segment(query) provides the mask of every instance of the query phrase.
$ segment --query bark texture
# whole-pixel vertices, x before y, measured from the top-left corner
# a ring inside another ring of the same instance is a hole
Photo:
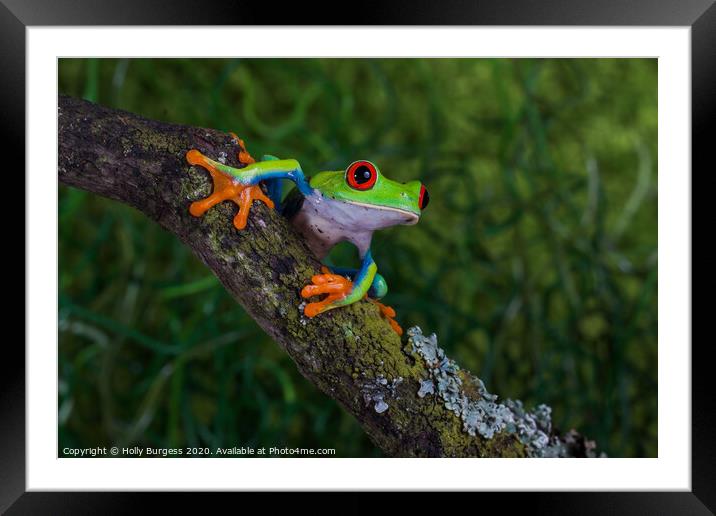
[[[434,395],[418,396],[422,381],[427,377],[425,361],[394,333],[373,304],[364,301],[308,319],[302,315],[300,290],[321,267],[297,233],[279,214],[260,203],[253,204],[246,229],[238,232],[231,222],[238,208],[226,201],[197,219],[189,214],[190,203],[211,194],[212,183],[206,170],[188,165],[184,154],[194,147],[211,158],[225,157],[227,165],[240,166],[236,156],[241,147],[230,135],[215,130],[162,123],[61,95],[59,99],[59,182],[131,205],[175,235],[209,267],[235,299],[290,356],[305,377],[355,416],[375,444],[389,456],[518,457],[527,455],[527,449],[514,434],[500,432],[490,439],[467,434],[460,418]],[[375,389],[383,389],[388,408],[380,413],[370,398]],[[573,446],[569,454],[584,455],[583,438],[581,445]],[[478,390],[464,389],[469,398],[479,399]],[[467,387],[470,383],[469,374],[461,370]]]

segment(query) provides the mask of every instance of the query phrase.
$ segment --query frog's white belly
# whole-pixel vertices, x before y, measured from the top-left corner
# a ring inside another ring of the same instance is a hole
[[[357,247],[361,256],[365,254],[370,246],[373,231],[399,224],[411,224],[417,222],[417,217],[403,211],[334,200],[326,197],[317,192],[305,197],[302,207],[290,221],[305,238],[310,248],[319,259],[324,258],[333,246],[342,241],[349,241]]]

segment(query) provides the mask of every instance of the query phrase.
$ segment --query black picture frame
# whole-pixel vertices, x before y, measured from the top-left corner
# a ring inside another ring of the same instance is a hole
[[[716,6],[712,0],[563,0],[480,2],[414,0],[410,2],[385,2],[369,8],[355,8],[348,23],[376,25],[468,25],[691,26],[692,102],[692,172],[699,169],[704,177],[712,174],[710,130],[716,118]],[[25,135],[25,28],[38,25],[245,25],[282,24],[347,25],[346,15],[335,4],[313,5],[309,11],[303,3],[283,4],[280,9],[269,3],[141,0],[99,3],[89,0],[0,0],[0,64],[3,70],[2,93],[0,98],[5,149],[15,149],[16,159],[24,161]],[[710,342],[692,344],[692,492],[595,493],[531,493],[512,497],[510,502],[529,504],[530,512],[602,514],[642,512],[672,514],[709,514],[716,511],[716,448],[713,437],[713,416],[716,404],[711,396],[710,363],[707,356]],[[3,347],[0,406],[0,513],[25,514],[119,513],[132,506],[133,493],[52,493],[26,492],[25,393],[25,351],[12,339],[5,339]],[[162,496],[162,509],[188,508],[185,495]],[[694,309],[707,310],[709,306],[692,304]],[[17,173],[21,163],[17,160],[11,169]],[[25,211],[19,206],[14,217]],[[676,346],[683,346],[689,343],[669,343]],[[351,506],[360,511],[360,502]],[[19,243],[14,254],[19,259]]]

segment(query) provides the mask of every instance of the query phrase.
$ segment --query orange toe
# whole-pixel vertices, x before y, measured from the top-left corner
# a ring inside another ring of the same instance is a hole
[[[395,310],[391,307],[383,304],[376,300],[367,298],[378,307],[381,314],[389,323],[392,329],[399,335],[403,335],[403,328],[393,319],[397,316]]]
[[[304,308],[304,313],[307,317],[312,318],[316,316],[321,313],[327,304],[326,302],[316,302],[307,304]]]
[[[265,195],[259,185],[251,185],[253,186],[242,187],[239,195],[230,199],[239,206],[239,211],[235,217],[233,222],[235,227],[240,230],[245,228],[250,210],[254,200],[258,200],[264,203],[270,208],[274,208],[274,204],[272,200]]]
[[[188,162],[192,165],[202,165],[202,166],[206,163],[204,155],[196,149],[192,149],[186,153],[186,158]]]
[[[403,332],[402,328],[394,319],[388,318],[388,321],[394,331],[400,336],[402,336]]]

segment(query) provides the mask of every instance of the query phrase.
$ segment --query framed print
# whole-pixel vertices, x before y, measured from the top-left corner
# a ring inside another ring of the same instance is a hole
[[[184,2],[167,14],[148,4],[142,9],[38,9],[41,2],[3,6],[3,66],[12,73],[2,103],[13,128],[7,144],[27,151],[7,154],[13,170],[26,169],[26,351],[11,359],[1,408],[8,437],[2,442],[3,509],[34,512],[47,503],[99,508],[119,495],[71,495],[60,491],[278,491],[293,490],[594,491],[554,496],[587,496],[594,510],[637,503],[660,510],[706,512],[714,507],[709,480],[713,475],[705,359],[691,338],[691,169],[704,166],[713,106],[714,7],[707,0],[673,7],[610,3],[588,9],[524,2],[491,7],[431,6],[408,18],[387,4],[345,27],[323,13],[308,26],[262,26],[266,9],[244,5],[236,12]],[[560,509],[555,497],[536,498],[549,511]]]

